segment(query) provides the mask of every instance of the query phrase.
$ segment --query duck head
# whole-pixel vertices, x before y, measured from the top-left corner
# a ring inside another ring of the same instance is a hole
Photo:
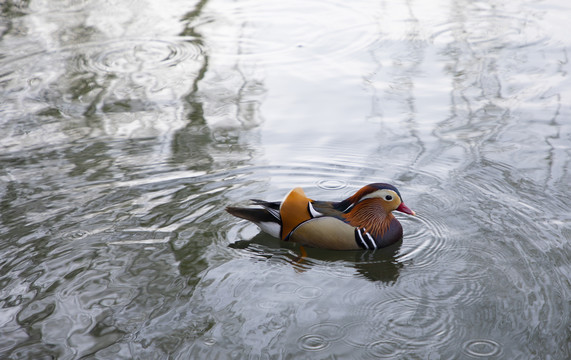
[[[416,215],[414,211],[409,208],[405,205],[397,188],[389,184],[383,183],[374,183],[365,186],[350,197],[338,203],[337,208],[346,213],[350,213],[358,209],[354,208],[359,204],[366,203],[374,203],[377,208],[380,206],[386,214],[390,214],[394,210],[402,212],[411,215]],[[370,199],[372,201],[366,201]]]

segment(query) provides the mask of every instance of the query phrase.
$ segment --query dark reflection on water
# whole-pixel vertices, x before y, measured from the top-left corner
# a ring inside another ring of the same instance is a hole
[[[564,1],[487,3],[458,1],[432,4],[320,1],[270,3],[250,1],[150,2],[40,1],[5,2],[0,7],[0,145],[0,358],[79,358],[272,358],[412,358],[566,359],[570,357],[569,214],[568,209],[570,128],[568,39],[560,34],[571,9]],[[400,217],[406,233],[402,244],[377,252],[340,252],[300,248],[260,234],[253,225],[232,218],[222,209],[254,197],[277,201],[293,186],[303,186],[312,198],[341,199],[372,181],[388,181],[397,185],[418,217]]]
[[[295,244],[281,242],[263,233],[259,233],[250,240],[239,240],[229,245],[233,249],[245,249],[258,256],[265,259],[271,259],[274,255],[269,251],[269,245],[273,245],[273,249],[277,252],[275,256],[282,257],[300,271],[305,271],[319,266],[325,266],[327,272],[334,271],[339,268],[344,272],[346,268],[356,270],[356,275],[353,271],[350,276],[360,275],[365,278],[374,281],[380,281],[390,283],[396,280],[402,264],[397,261],[396,257],[401,247],[401,242],[386,248],[381,252],[361,251],[349,251],[345,252],[300,247]]]

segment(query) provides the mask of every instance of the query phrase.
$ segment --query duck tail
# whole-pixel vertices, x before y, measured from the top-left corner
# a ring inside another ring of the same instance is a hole
[[[248,220],[255,223],[266,222],[275,222],[276,218],[269,212],[263,208],[255,208],[235,207],[226,207],[226,211],[232,215],[240,218]]]
[[[271,208],[269,209],[264,207],[260,208],[229,207],[227,207],[226,211],[236,217],[248,220],[256,224],[263,231],[273,236],[278,238],[281,230],[281,220],[279,217],[279,211],[277,212]]]

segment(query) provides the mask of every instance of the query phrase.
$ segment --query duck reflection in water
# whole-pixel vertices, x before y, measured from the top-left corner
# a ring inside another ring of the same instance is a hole
[[[239,240],[228,245],[235,249],[243,249],[253,253],[257,256],[268,260],[277,258],[292,265],[298,272],[304,272],[315,266],[336,264],[341,268],[351,267],[355,269],[358,275],[371,281],[380,281],[390,284],[395,282],[403,265],[397,258],[403,241],[397,242],[378,251],[337,251],[326,249],[312,248],[297,244],[280,242],[264,233],[259,233],[249,240]]]

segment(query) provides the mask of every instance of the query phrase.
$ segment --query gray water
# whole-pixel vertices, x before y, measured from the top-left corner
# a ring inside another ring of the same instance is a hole
[[[571,119],[570,4],[568,0],[412,1],[225,1],[7,0],[0,5],[0,359],[571,359],[570,172]],[[302,186],[312,199],[340,200],[370,182],[391,182],[418,216],[398,216],[405,230],[401,247],[375,252],[344,252],[310,249],[305,257],[297,246],[264,235],[253,225],[225,214],[224,206],[246,204],[249,198],[280,200],[293,186]]]

